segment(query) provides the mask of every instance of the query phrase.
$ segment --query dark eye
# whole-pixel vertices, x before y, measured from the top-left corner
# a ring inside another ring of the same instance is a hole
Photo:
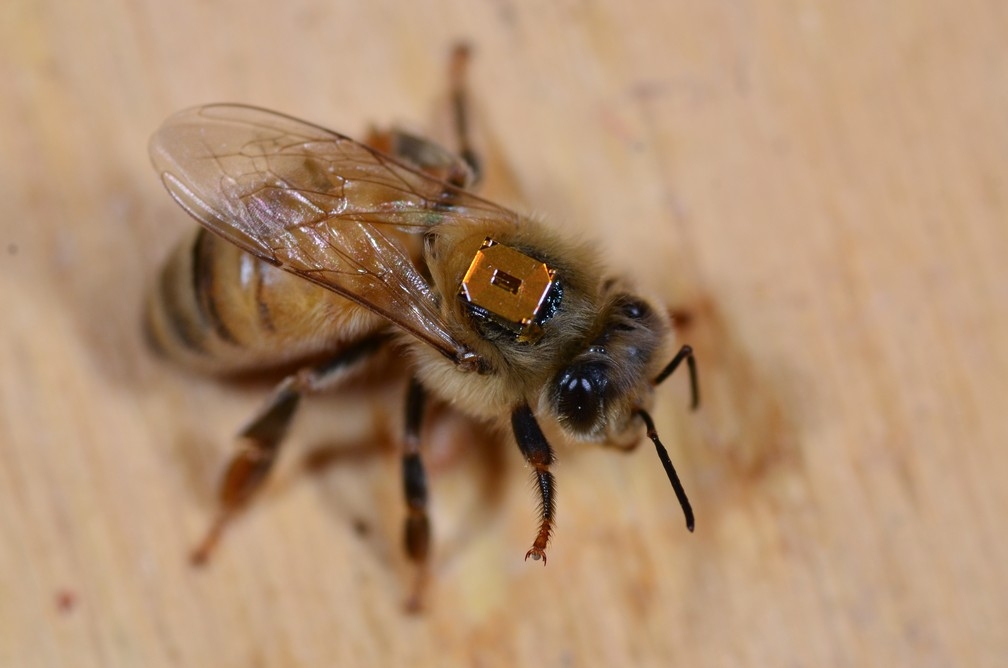
[[[640,319],[646,316],[649,311],[649,307],[644,302],[637,300],[629,300],[623,306],[623,314],[632,319]]]
[[[603,397],[607,383],[603,365],[595,364],[583,364],[567,369],[557,380],[557,410],[562,422],[576,432],[588,432],[594,428],[602,416],[603,408]]]

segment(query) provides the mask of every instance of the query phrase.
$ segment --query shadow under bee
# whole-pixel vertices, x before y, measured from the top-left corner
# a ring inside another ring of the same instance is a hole
[[[435,564],[451,555],[464,554],[467,546],[487,524],[487,520],[501,512],[510,475],[505,438],[498,432],[435,403],[430,409],[424,427],[424,455],[434,507],[454,515],[449,522],[437,521],[436,526],[447,533],[435,539]],[[373,438],[348,443],[323,440],[309,446],[301,462],[301,472],[311,478],[325,498],[324,506],[332,512],[341,526],[350,527],[375,553],[382,563],[396,563],[401,531],[402,507],[401,502],[402,490],[393,490],[400,482],[395,470],[400,464],[401,436],[396,429],[398,422],[375,417]],[[459,503],[456,496],[464,496],[472,501]],[[362,476],[368,481],[360,484]],[[362,486],[371,488],[360,492]]]

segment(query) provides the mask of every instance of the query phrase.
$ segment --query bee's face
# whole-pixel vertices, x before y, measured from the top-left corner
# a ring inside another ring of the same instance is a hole
[[[619,294],[610,299],[600,319],[601,327],[583,350],[554,377],[549,392],[549,401],[561,424],[576,437],[594,440],[615,435],[608,432],[625,424],[650,383],[647,374],[654,353],[660,346],[665,334],[665,325],[647,303],[631,295]]]

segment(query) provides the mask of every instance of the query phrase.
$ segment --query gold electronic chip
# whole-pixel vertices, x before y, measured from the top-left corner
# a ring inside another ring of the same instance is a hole
[[[554,285],[555,270],[550,269],[547,265],[512,248],[498,243],[487,237],[475,255],[462,281],[459,294],[466,302],[488,315],[497,323],[516,334],[521,341],[533,341],[543,334],[539,323],[544,305]]]

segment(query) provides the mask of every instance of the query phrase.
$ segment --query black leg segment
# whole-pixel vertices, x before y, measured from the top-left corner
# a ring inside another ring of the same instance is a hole
[[[403,487],[407,508],[407,515],[404,527],[404,542],[407,554],[412,561],[419,563],[425,562],[429,553],[430,533],[429,519],[426,510],[428,499],[428,493],[426,475],[420,455],[420,435],[426,395],[424,388],[414,378],[410,383],[407,392],[404,449],[402,464]]]
[[[555,460],[554,452],[541,430],[528,404],[524,403],[513,410],[511,418],[512,426],[517,444],[526,460],[534,469],[535,481],[540,492],[541,501],[540,510],[540,527],[533,545],[526,555],[526,560],[530,557],[536,560],[542,559],[546,563],[546,550],[555,521],[555,478],[548,468]]]

